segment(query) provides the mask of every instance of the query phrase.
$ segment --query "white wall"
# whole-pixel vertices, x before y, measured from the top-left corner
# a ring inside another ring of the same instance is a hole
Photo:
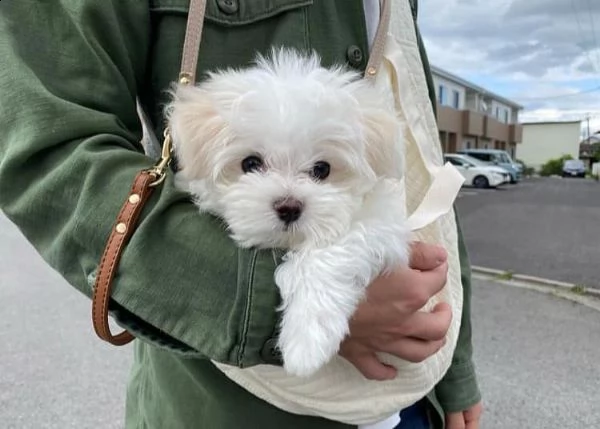
[[[467,90],[466,93],[465,107],[470,110],[478,112],[482,111],[480,104],[480,97],[478,93],[472,90]]]
[[[481,138],[479,139],[478,148],[481,149],[495,149],[494,144],[490,139],[486,138]]]
[[[579,153],[579,149],[581,122],[565,122],[563,123],[553,123],[523,124],[523,138],[521,143],[517,145],[516,157],[532,167],[538,169],[549,160],[558,158],[564,155],[570,155],[577,160]]]
[[[472,149],[476,148],[476,139],[473,137],[464,137],[463,140],[462,145],[462,149]]]
[[[434,74],[433,76],[434,86],[435,86],[436,98],[442,105],[455,108],[457,107],[454,104],[454,91],[458,92],[459,100],[458,109],[462,111],[465,107],[465,95],[466,89],[462,86]],[[440,100],[440,86],[444,87],[444,100]]]

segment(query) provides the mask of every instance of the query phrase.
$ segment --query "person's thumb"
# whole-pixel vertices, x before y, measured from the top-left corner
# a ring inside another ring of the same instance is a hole
[[[411,242],[409,267],[413,269],[423,271],[428,271],[437,268],[447,260],[447,253],[443,247],[422,242]]]

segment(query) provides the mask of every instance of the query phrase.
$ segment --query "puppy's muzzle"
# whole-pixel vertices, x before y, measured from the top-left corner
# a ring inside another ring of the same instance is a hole
[[[288,198],[284,198],[278,199],[273,203],[273,208],[277,214],[278,218],[282,221],[287,225],[291,224],[299,219],[302,213],[303,207],[303,203],[295,198],[286,197]]]

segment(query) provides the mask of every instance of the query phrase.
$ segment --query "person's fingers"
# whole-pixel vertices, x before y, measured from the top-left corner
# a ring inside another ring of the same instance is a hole
[[[406,337],[393,342],[385,343],[379,346],[382,352],[388,353],[407,361],[415,363],[421,362],[428,358],[440,350],[447,341],[444,339],[436,341],[425,341]]]
[[[448,264],[445,262],[434,269],[422,272],[411,270],[404,271],[390,279],[393,286],[394,286],[390,292],[390,299],[397,299],[410,313],[420,309],[435,295],[441,291],[447,282]],[[394,291],[397,292],[397,297],[392,295]]]
[[[483,410],[483,406],[481,402],[480,402],[464,412],[464,416],[466,425],[465,429],[479,429],[480,425],[480,420]]]
[[[439,266],[447,260],[447,252],[443,247],[422,242],[416,241],[418,242],[412,242],[410,246],[410,254],[409,267],[416,270],[425,271],[434,269]]]
[[[364,353],[355,353],[351,352],[341,353],[339,354],[351,363],[362,373],[364,377],[370,380],[383,381],[393,379],[397,373],[396,369],[379,361],[374,352]]]
[[[466,421],[465,424],[465,429],[479,429],[480,427],[479,420],[475,420],[473,421]]]
[[[452,320],[452,309],[450,305],[446,303],[439,303],[429,312],[417,312],[408,320],[403,324],[398,327],[397,333],[404,336],[411,337],[415,339],[429,341],[437,341],[441,340],[446,336]]]
[[[462,412],[458,412],[456,413],[450,413],[446,414],[446,429],[466,429],[464,416]]]

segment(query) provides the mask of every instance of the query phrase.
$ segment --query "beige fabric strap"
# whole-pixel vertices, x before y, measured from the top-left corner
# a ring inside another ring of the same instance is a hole
[[[204,21],[204,17],[206,8],[206,0],[190,0],[190,4],[186,29],[180,73],[179,77],[180,83],[188,85],[195,82],[196,69]]]
[[[383,58],[391,14],[391,0],[381,0],[381,10],[379,23],[371,50],[365,73],[365,78],[372,78],[377,74]]]

